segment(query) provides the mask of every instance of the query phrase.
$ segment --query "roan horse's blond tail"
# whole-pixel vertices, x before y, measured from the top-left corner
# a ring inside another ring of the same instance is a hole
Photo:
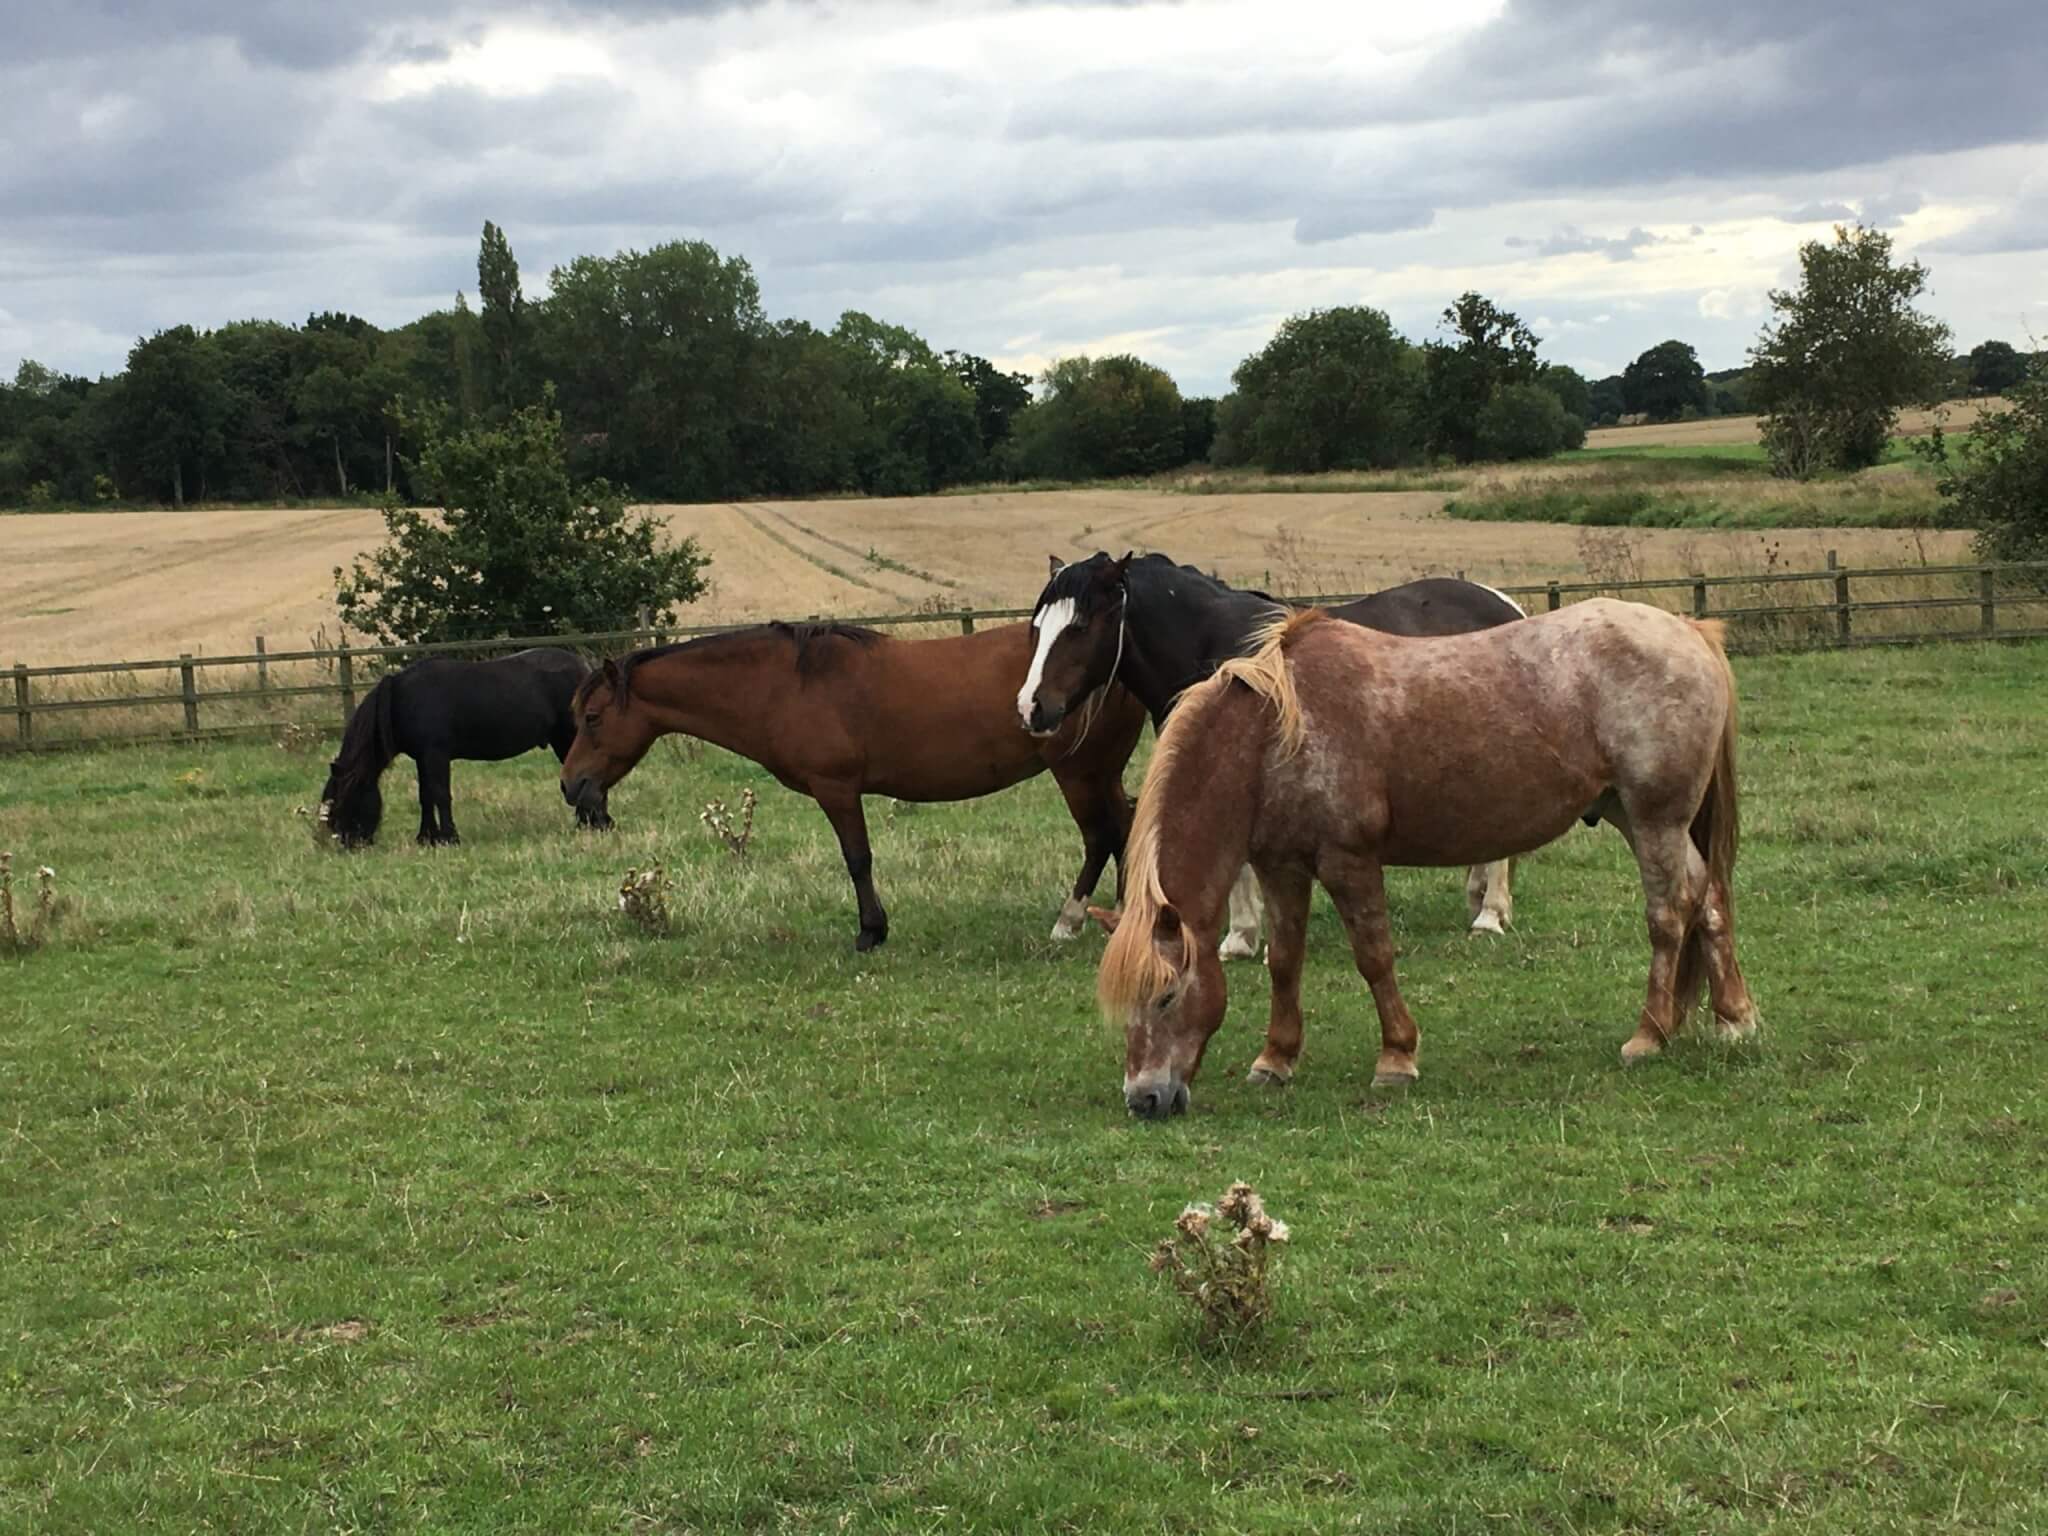
[[[1167,903],[1159,877],[1160,825],[1188,739],[1202,728],[1208,704],[1234,682],[1242,683],[1270,704],[1274,719],[1274,745],[1282,756],[1292,755],[1304,743],[1306,727],[1285,651],[1297,634],[1326,615],[1313,609],[1281,616],[1256,633],[1254,654],[1226,662],[1211,678],[1187,690],[1176,703],[1148,767],[1125,852],[1123,911],[1103,956],[1098,976],[1097,1001],[1106,1018],[1119,1024],[1134,1006],[1152,1001],[1195,963],[1198,941],[1191,926],[1182,925],[1177,951],[1169,957],[1154,944],[1154,929],[1160,911]]]
[[[1727,712],[1719,742],[1715,764],[1705,797],[1691,824],[1690,835],[1708,867],[1708,887],[1682,946],[1674,984],[1674,995],[1681,1020],[1696,1006],[1707,975],[1707,942],[1704,897],[1719,892],[1722,916],[1732,933],[1734,918],[1733,872],[1739,844],[1739,799],[1736,744],[1738,727],[1735,682],[1724,649],[1724,625],[1718,621],[1690,621],[1720,665],[1727,691]]]

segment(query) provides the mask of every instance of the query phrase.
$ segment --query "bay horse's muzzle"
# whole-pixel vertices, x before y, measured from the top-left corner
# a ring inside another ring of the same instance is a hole
[[[574,779],[561,781],[561,791],[566,802],[573,809],[587,816],[598,817],[605,813],[607,794],[594,780],[587,776],[580,776]]]

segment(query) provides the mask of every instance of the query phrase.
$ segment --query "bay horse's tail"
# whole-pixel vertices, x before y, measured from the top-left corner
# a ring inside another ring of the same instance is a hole
[[[382,799],[378,781],[398,752],[394,718],[398,674],[390,673],[381,678],[364,698],[347,725],[338,754],[332,763],[326,796],[329,829],[346,847],[372,841],[381,821]]]
[[[1707,975],[1706,901],[1718,895],[1721,918],[1732,930],[1734,918],[1733,872],[1739,844],[1739,798],[1736,743],[1738,726],[1735,682],[1724,648],[1724,625],[1717,621],[1690,621],[1718,661],[1726,689],[1727,709],[1706,794],[1692,822],[1689,833],[1707,866],[1708,884],[1680,952],[1674,988],[1680,1018],[1688,1014],[1697,1003]]]

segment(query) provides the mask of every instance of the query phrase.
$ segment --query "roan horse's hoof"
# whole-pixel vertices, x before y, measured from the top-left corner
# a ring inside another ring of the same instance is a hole
[[[1246,1082],[1255,1086],[1286,1087],[1291,1083],[1292,1069],[1274,1067],[1263,1063],[1254,1063],[1247,1073]]]

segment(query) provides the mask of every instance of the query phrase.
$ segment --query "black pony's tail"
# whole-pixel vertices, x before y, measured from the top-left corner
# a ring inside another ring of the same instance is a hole
[[[398,677],[394,672],[380,679],[362,701],[347,724],[338,754],[332,762],[327,796],[329,829],[346,847],[372,842],[381,820],[382,799],[378,781],[398,752],[394,716]]]

